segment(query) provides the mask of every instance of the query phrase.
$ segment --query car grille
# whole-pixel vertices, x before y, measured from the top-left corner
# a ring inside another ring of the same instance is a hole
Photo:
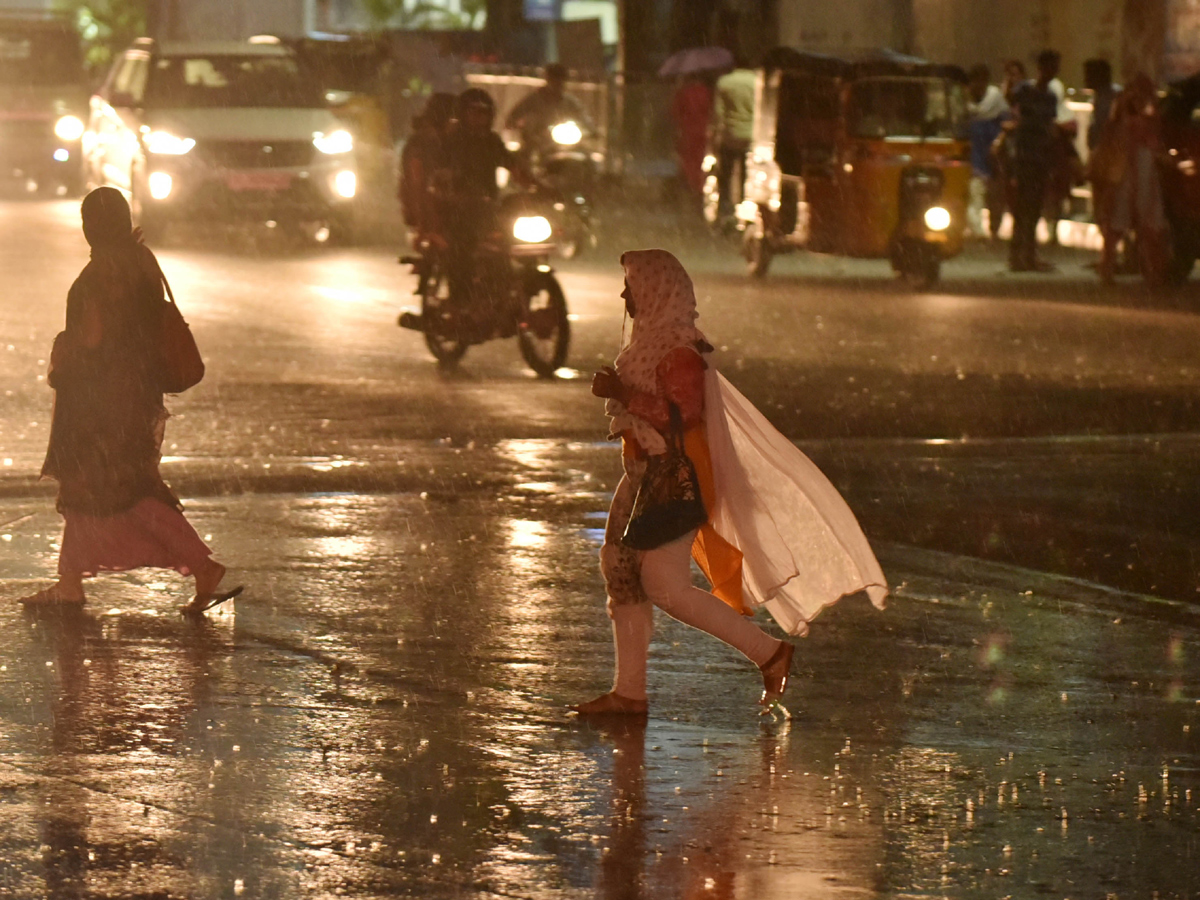
[[[239,169],[299,167],[312,163],[316,150],[311,141],[205,141],[197,148],[210,164],[217,167]]]

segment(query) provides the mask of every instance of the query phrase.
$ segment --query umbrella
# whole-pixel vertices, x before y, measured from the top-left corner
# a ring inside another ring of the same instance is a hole
[[[659,77],[672,77],[706,71],[729,69],[733,67],[734,61],[732,53],[724,47],[711,46],[691,48],[674,53],[663,63],[658,72]]]

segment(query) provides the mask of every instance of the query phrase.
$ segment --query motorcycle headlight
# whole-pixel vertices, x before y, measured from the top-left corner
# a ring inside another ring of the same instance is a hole
[[[583,132],[577,123],[573,121],[565,121],[554,126],[551,130],[551,137],[557,145],[572,146],[577,144],[582,140]]]
[[[933,206],[926,210],[924,217],[925,224],[931,231],[945,231],[951,226],[951,216],[948,210],[940,206]]]
[[[145,141],[147,151],[152,154],[161,155],[173,155],[178,156],[187,154],[195,146],[196,140],[189,138],[182,138],[166,131],[151,131],[146,137]]]
[[[80,139],[84,132],[85,128],[84,124],[81,119],[73,115],[64,115],[58,119],[54,127],[55,134],[61,141],[72,142]]]
[[[313,143],[320,152],[331,155],[348,153],[353,150],[354,144],[353,136],[343,128],[329,133],[315,132],[313,136]]]
[[[169,173],[156,171],[151,173],[148,178],[148,186],[151,197],[156,200],[164,200],[169,197],[173,189],[173,178]]]
[[[513,235],[517,240],[527,243],[543,243],[551,237],[552,229],[548,220],[542,216],[517,217],[513,229]]]

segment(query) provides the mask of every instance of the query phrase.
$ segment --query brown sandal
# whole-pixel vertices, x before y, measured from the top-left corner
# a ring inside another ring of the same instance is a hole
[[[779,701],[786,690],[789,680],[792,661],[796,646],[786,641],[781,641],[780,645],[767,662],[760,666],[764,686],[760,704],[766,706]]]

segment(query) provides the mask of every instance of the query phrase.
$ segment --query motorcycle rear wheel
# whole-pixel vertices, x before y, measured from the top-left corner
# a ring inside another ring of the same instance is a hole
[[[566,361],[570,338],[570,327],[564,292],[552,273],[537,273],[530,281],[522,306],[517,338],[521,354],[526,362],[540,377],[550,378]]]

